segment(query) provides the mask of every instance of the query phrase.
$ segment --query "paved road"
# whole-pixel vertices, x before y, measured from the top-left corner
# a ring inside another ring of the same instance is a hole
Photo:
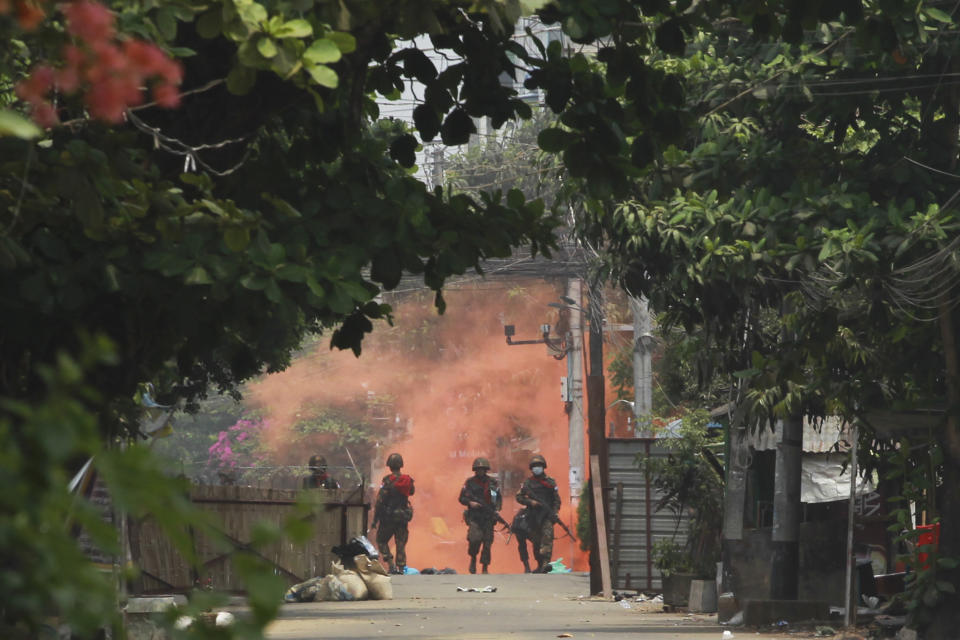
[[[268,630],[268,637],[277,640],[304,640],[318,638],[345,640],[364,638],[493,640],[503,638],[522,640],[545,640],[559,637],[584,638],[620,638],[720,640],[724,628],[717,626],[715,615],[666,614],[654,611],[663,607],[633,602],[629,610],[618,603],[589,598],[589,577],[585,574],[422,575],[393,577],[394,599],[389,601],[331,602],[284,604],[279,618]],[[483,587],[487,585],[497,587],[496,593],[457,592],[457,587]]]

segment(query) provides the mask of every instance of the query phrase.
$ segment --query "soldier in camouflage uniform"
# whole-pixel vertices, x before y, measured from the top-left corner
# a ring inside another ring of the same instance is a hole
[[[326,489],[339,489],[340,486],[336,479],[329,475],[327,471],[327,462],[324,456],[320,455],[313,455],[308,462],[311,474],[303,479],[303,489],[321,488]]]
[[[403,574],[406,566],[405,546],[408,540],[408,522],[412,519],[413,511],[408,498],[414,494],[414,481],[409,475],[400,473],[404,461],[399,453],[392,453],[387,460],[387,465],[392,472],[383,478],[376,501],[372,528],[377,528],[376,539],[380,554],[388,564],[388,570],[392,573]],[[396,550],[396,564],[390,550],[389,544],[390,538],[394,539]]]
[[[490,550],[493,540],[494,527],[497,520],[496,515],[503,505],[498,481],[486,475],[491,467],[487,458],[477,457],[472,466],[475,475],[466,480],[459,495],[459,502],[468,508],[463,512],[464,520],[468,526],[467,540],[470,559],[469,568],[470,573],[475,574],[477,569],[477,554],[480,553],[480,561],[483,574],[487,574],[491,558]]]
[[[521,512],[526,513],[523,517],[527,531],[526,536],[533,544],[534,555],[538,565],[533,573],[545,573],[549,571],[549,564],[551,560],[554,536],[554,523],[561,504],[556,481],[545,474],[546,462],[542,455],[537,454],[532,457],[529,464],[532,475],[525,480],[516,496],[517,501],[525,507]],[[525,559],[526,545],[522,544],[521,559]]]

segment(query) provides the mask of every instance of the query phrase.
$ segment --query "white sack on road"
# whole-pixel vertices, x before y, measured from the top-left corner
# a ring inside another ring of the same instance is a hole
[[[385,569],[378,561],[372,560],[366,555],[361,554],[354,557],[354,562],[357,568],[357,572],[368,588],[369,594],[369,598],[375,600],[388,600],[392,599],[392,585],[391,580]]]

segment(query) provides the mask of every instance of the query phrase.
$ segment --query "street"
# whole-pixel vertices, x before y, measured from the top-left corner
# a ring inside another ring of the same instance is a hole
[[[325,602],[284,604],[279,617],[268,629],[268,637],[277,640],[305,640],[315,638],[349,639],[387,637],[392,638],[494,640],[500,638],[535,640],[561,637],[582,638],[630,638],[720,640],[723,631],[713,614],[662,613],[660,604],[631,602],[628,610],[621,603],[588,598],[589,577],[582,573],[566,574],[418,575],[393,577],[394,599],[389,601]],[[493,593],[457,592],[457,586],[483,588],[488,585],[498,589]]]

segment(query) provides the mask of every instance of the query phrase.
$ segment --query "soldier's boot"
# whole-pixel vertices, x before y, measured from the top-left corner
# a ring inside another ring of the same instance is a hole
[[[488,574],[488,564],[482,564],[482,574]]]
[[[405,565],[397,565],[395,573],[399,575],[404,575],[405,573],[405,569],[406,569]]]
[[[476,573],[476,556],[471,556],[469,566],[469,573],[474,574]]]
[[[397,572],[397,567],[392,561],[388,561],[388,573],[391,574],[396,574]]]
[[[531,570],[528,559],[523,559],[522,562],[524,569],[524,573],[531,573]]]

